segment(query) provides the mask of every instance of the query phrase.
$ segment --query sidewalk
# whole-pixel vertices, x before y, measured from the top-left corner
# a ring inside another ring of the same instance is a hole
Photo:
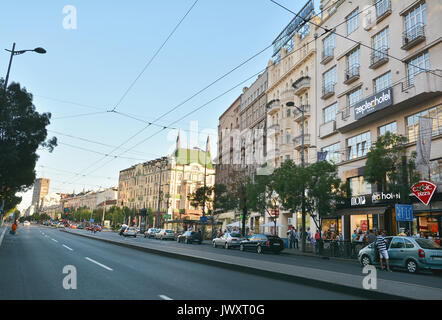
[[[362,297],[372,299],[423,299],[438,300],[442,299],[442,289],[426,286],[385,279],[377,279],[377,289],[368,290],[363,288],[364,274],[358,275],[320,269],[287,264],[269,261],[252,259],[245,257],[233,256],[211,252],[194,250],[184,247],[171,247],[163,248],[144,242],[138,243],[121,240],[101,238],[97,236],[75,232],[67,230],[60,230],[74,235],[93,239],[116,245],[151,253],[219,267],[251,274],[304,284],[310,286],[319,287],[333,291],[337,291],[349,293]],[[205,241],[206,245],[211,241]]]

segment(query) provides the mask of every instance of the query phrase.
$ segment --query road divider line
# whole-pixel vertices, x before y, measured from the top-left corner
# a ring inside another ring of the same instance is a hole
[[[113,271],[113,269],[106,266],[90,258],[86,257],[85,259],[98,265],[110,271]]]
[[[58,243],[58,241],[54,239],[51,238],[51,240]]]
[[[63,244],[62,246],[71,251],[72,251],[74,250],[69,247]]]
[[[173,299],[167,296],[163,295],[159,295],[160,298],[164,300],[173,300]]]
[[[4,237],[5,231],[6,233],[7,228],[5,227],[0,237],[0,247],[1,245]]]

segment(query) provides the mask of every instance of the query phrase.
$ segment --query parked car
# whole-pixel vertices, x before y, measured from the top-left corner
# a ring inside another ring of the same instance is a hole
[[[65,224],[63,223],[59,223],[55,226],[58,228],[65,228]]]
[[[270,251],[276,253],[274,254],[279,254],[284,248],[284,244],[283,240],[279,237],[274,235],[260,234],[256,234],[247,239],[241,241],[240,246],[241,251],[251,250],[255,251],[260,254],[266,251]]]
[[[128,236],[132,236],[136,238],[137,235],[136,228],[132,227],[127,227],[123,232],[123,236],[127,237]]]
[[[78,228],[77,225],[71,224],[70,227],[72,229],[77,229]]]
[[[240,243],[244,240],[247,240],[239,233],[234,232],[230,233],[229,232],[225,233],[220,237],[213,239],[212,244],[215,249],[217,246],[221,246],[225,248],[226,249],[228,249],[232,247],[239,247]]]
[[[181,243],[182,242],[187,243],[185,244],[190,244],[194,242],[201,244],[202,242],[202,237],[200,233],[199,232],[191,231],[187,231],[177,237],[177,242]]]
[[[155,238],[158,239],[162,240],[167,239],[165,240],[170,239],[175,240],[175,234],[173,230],[165,229],[161,229],[155,234]]]
[[[150,238],[154,238],[156,233],[160,231],[160,229],[154,228],[149,228],[146,232],[145,230],[144,237],[147,238],[145,237]]]
[[[429,239],[398,236],[394,236],[392,237],[384,237],[387,241],[387,250],[389,258],[389,263],[391,267],[405,268],[409,273],[414,273],[425,269],[440,273],[442,269],[442,247],[433,241]],[[370,265],[379,265],[379,256],[375,247],[375,242],[359,250],[358,259],[363,266]]]

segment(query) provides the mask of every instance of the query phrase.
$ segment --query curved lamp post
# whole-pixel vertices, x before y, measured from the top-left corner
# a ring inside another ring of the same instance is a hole
[[[13,43],[13,45],[12,50],[4,49],[7,51],[11,53],[8,69],[7,74],[5,79],[5,83],[4,88],[6,94],[9,75],[12,62],[14,56],[23,54],[29,51],[32,51],[41,54],[45,54],[46,52],[46,50],[44,48],[38,47],[34,49],[30,50],[20,50],[16,51],[15,48],[16,43]]]

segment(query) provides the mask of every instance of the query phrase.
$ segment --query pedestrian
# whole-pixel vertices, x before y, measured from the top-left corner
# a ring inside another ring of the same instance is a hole
[[[385,231],[381,231],[383,232],[380,234],[378,233],[376,238],[376,242],[375,244],[379,253],[380,263],[381,270],[384,270],[383,263],[383,259],[385,259],[388,272],[392,272],[391,271],[389,263],[389,259],[385,237]]]
[[[356,230],[355,229],[352,235],[351,240],[352,242],[357,241],[357,237],[358,237]]]
[[[369,243],[371,243],[375,242],[376,238],[376,237],[372,229],[371,228],[368,235],[368,239]]]
[[[315,235],[315,250],[316,254],[319,254],[319,248],[321,239],[321,235],[319,231],[318,229]]]
[[[295,228],[293,233],[294,241],[294,248],[299,249],[299,235],[296,229]]]
[[[216,238],[217,234],[217,230],[216,227],[213,231],[212,236],[212,240]]]
[[[294,247],[294,232],[292,228],[290,227],[287,232],[288,242],[288,248],[291,249]]]
[[[14,234],[15,236],[16,232],[18,226],[16,221],[14,221],[14,223],[12,225],[11,230],[11,234]]]

